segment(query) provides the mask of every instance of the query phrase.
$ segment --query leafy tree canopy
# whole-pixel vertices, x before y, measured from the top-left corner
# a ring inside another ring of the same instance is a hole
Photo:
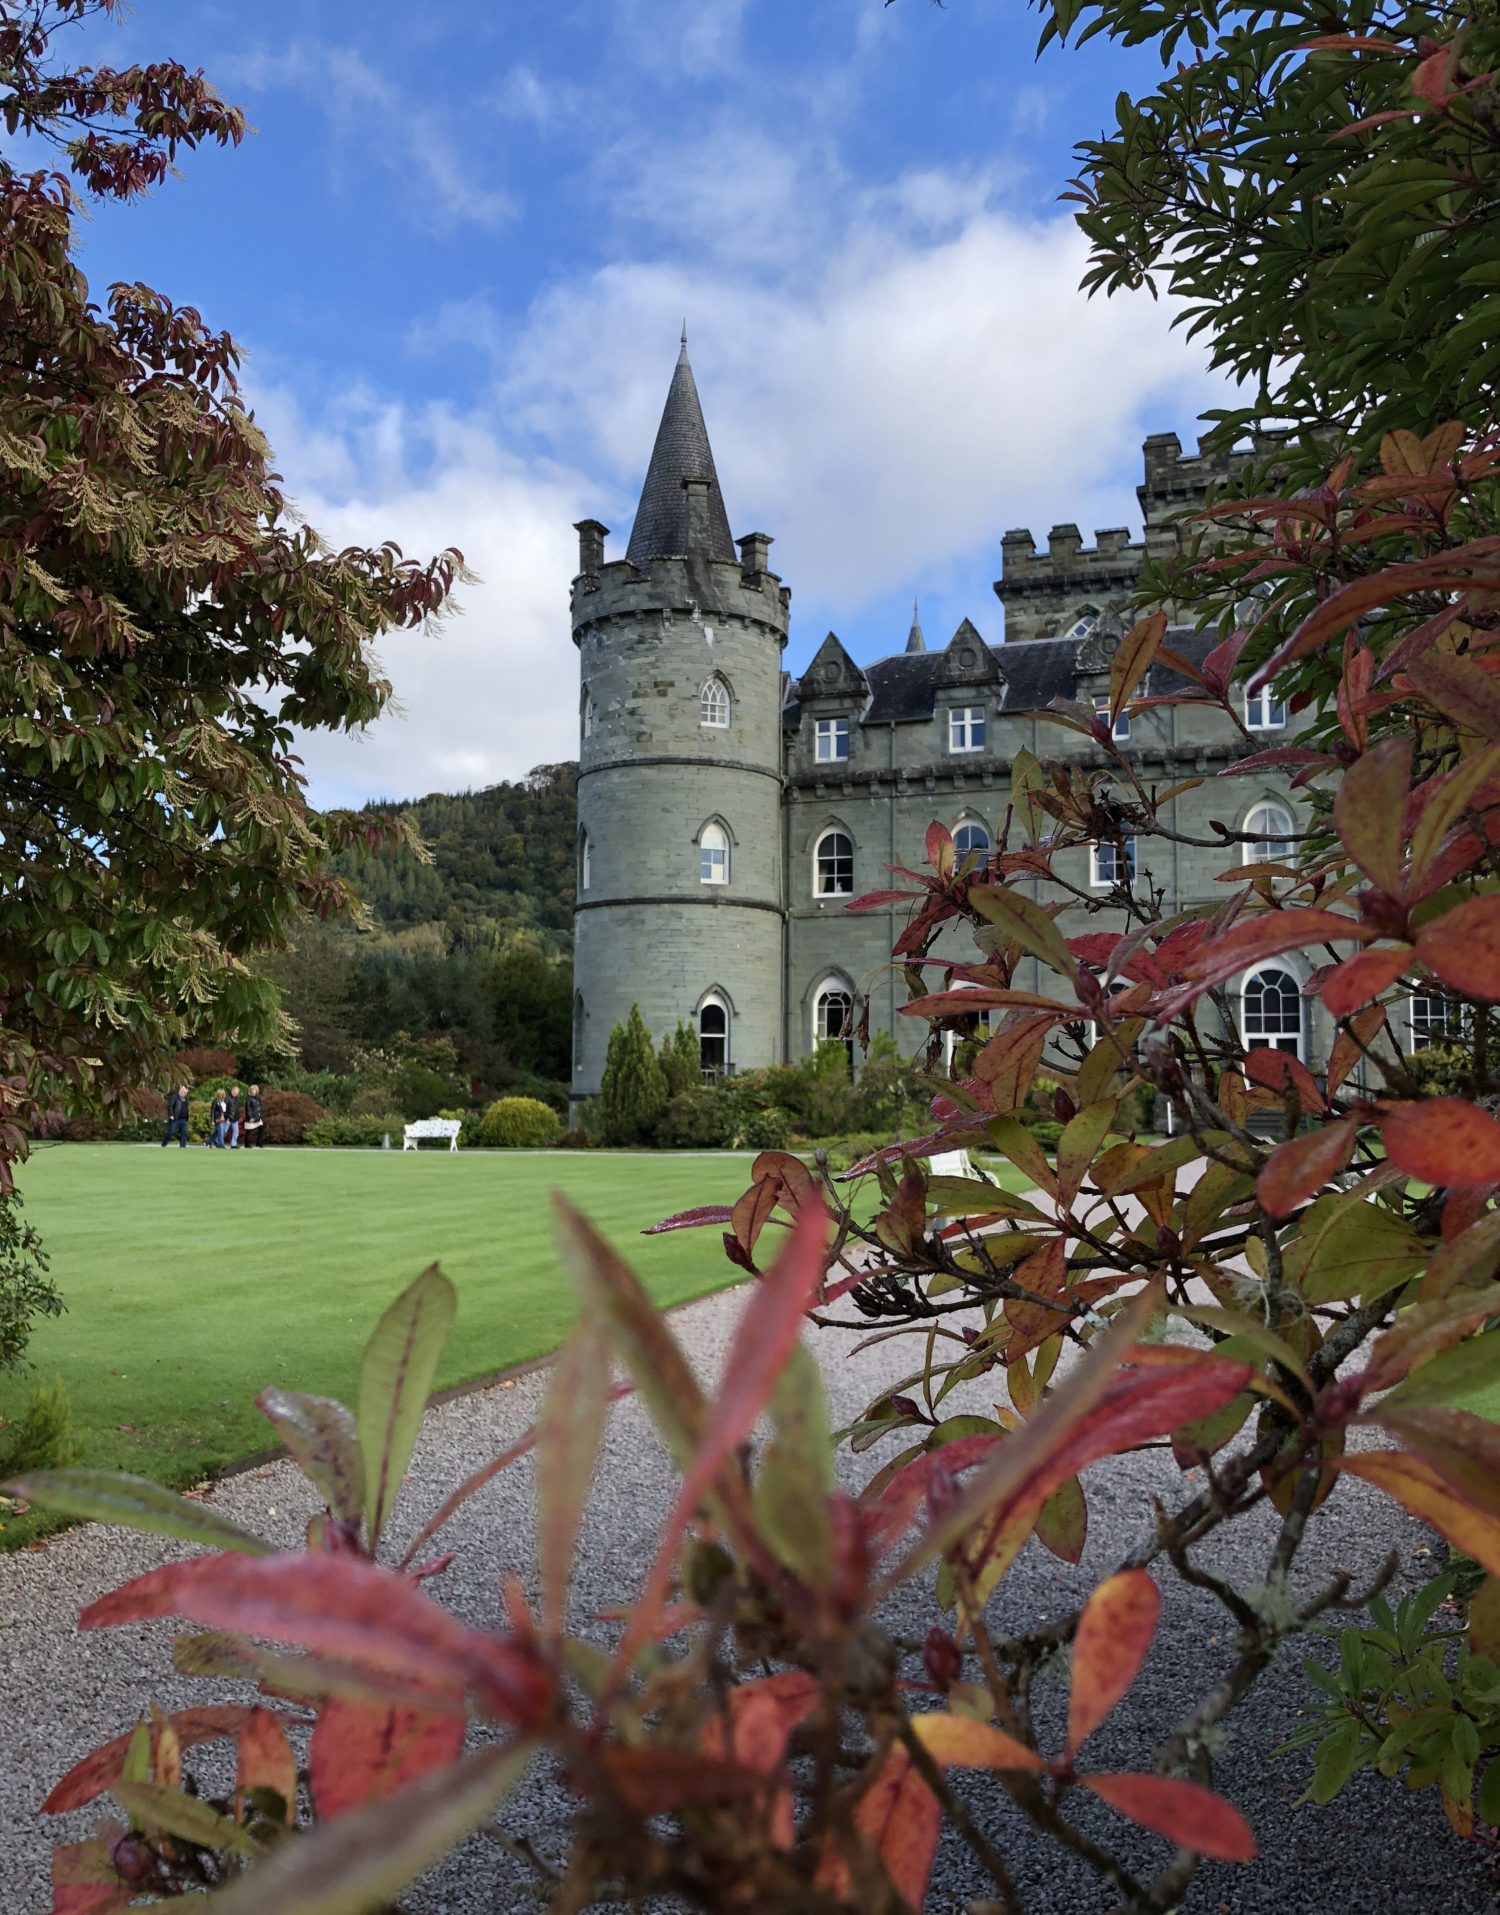
[[[253,964],[301,915],[340,913],[352,894],[329,860],[348,845],[398,841],[406,828],[379,816],[314,813],[293,751],[294,727],[343,729],[374,720],[390,696],[370,644],[389,629],[418,627],[443,609],[463,566],[456,551],[413,563],[393,545],[335,552],[287,512],[269,450],[236,384],[237,346],[195,312],[140,284],[114,284],[99,302],[76,265],[76,223],[87,195],[128,200],[162,181],[181,150],[242,140],[245,118],[181,65],[70,69],[53,56],[58,31],[117,0],[42,0],[0,7],[0,116],[13,140],[0,160],[0,214],[7,235],[0,294],[0,912],[0,1182],[48,1106],[115,1106],[190,1037],[251,1046],[275,1029],[277,996]]]

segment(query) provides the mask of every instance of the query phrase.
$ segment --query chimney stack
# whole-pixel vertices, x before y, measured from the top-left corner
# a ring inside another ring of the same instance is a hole
[[[740,549],[742,574],[748,579],[757,578],[768,570],[768,548],[773,541],[770,536],[760,532],[750,532],[737,540]]]
[[[574,529],[579,533],[579,572],[583,575],[597,575],[602,569],[604,562],[604,542],[608,534],[608,528],[594,518],[575,523]]]

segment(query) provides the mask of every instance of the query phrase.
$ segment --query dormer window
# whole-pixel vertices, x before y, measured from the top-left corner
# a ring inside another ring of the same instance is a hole
[[[984,749],[986,736],[986,716],[984,707],[966,706],[953,708],[949,713],[949,753],[978,753]]]
[[[817,719],[815,726],[815,760],[820,763],[846,762],[849,755],[849,722],[847,718]]]
[[[1099,622],[1101,613],[1098,607],[1089,604],[1080,607],[1074,621],[1063,635],[1065,641],[1080,642],[1089,636]]]

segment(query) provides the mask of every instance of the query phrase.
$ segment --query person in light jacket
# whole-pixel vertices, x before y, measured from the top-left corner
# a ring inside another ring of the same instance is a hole
[[[244,1148],[265,1148],[265,1129],[259,1084],[253,1084],[249,1087],[244,1104],[244,1112],[241,1130],[241,1143]]]
[[[166,1128],[161,1142],[164,1149],[175,1137],[181,1148],[188,1145],[189,1087],[185,1083],[168,1093],[166,1100]]]

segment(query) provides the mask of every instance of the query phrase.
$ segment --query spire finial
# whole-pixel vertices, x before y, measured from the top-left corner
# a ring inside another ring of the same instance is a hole
[[[683,351],[687,346],[687,323],[684,316],[681,329],[680,342]]]
[[[914,595],[913,606],[913,616],[906,647],[907,654],[917,654],[926,652],[925,638],[920,624],[917,598]]]

